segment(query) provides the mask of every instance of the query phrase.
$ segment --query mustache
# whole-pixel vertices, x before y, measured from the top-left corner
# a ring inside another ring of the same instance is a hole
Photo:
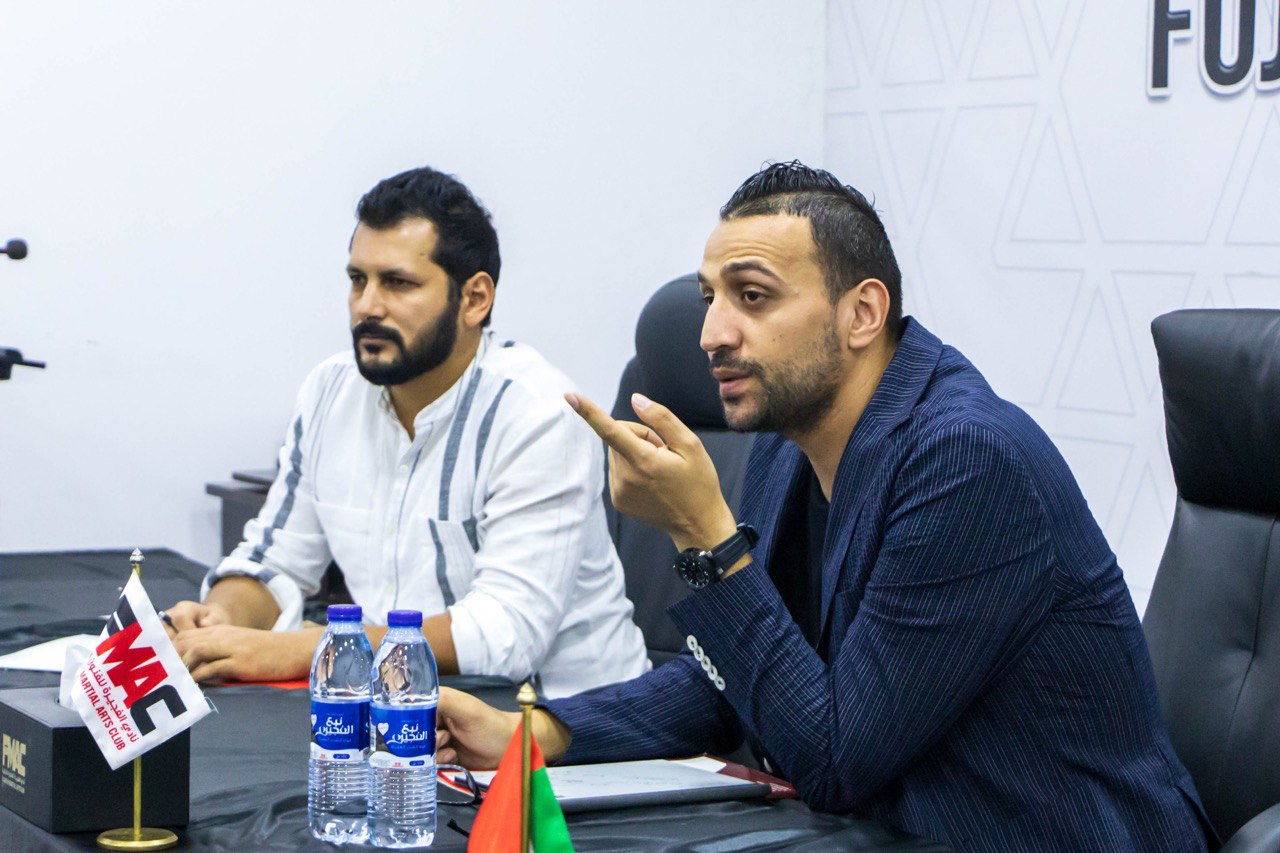
[[[711,354],[709,358],[709,370],[714,370],[720,368],[728,369],[759,377],[763,375],[763,366],[754,360],[732,357],[723,351],[718,351]]]
[[[373,319],[365,319],[352,328],[352,334],[353,342],[357,345],[362,338],[384,339],[394,343],[404,349],[405,343],[399,332],[394,329],[385,326]]]

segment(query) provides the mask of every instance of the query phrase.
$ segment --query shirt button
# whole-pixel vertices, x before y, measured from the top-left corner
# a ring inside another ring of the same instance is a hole
[[[407,473],[409,470],[409,464],[405,463],[399,466],[400,473]]]
[[[396,528],[394,524],[388,524],[386,530],[386,534],[389,536],[395,534]]]

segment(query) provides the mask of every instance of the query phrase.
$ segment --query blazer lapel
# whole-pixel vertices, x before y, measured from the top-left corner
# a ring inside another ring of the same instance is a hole
[[[774,486],[766,492],[768,497],[761,508],[760,517],[762,521],[758,529],[760,540],[755,550],[756,557],[767,570],[772,564],[781,526],[787,515],[786,510],[796,498],[798,489],[803,480],[801,476],[809,462],[797,446],[788,441],[783,441],[766,476]]]
[[[942,342],[912,318],[908,318],[895,354],[853,430],[842,454],[834,485],[824,547],[820,631],[820,643],[825,644],[834,596],[845,568],[845,559],[856,532],[856,524],[870,493],[870,488],[892,449],[889,435],[909,418],[912,410],[922,397],[941,355]]]

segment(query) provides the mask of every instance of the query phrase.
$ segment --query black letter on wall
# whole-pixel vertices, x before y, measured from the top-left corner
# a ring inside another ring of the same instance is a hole
[[[1276,29],[1277,51],[1275,56],[1260,65],[1259,76],[1259,87],[1266,89],[1275,88],[1280,82],[1280,10],[1278,8],[1276,18]]]
[[[1169,0],[1153,0],[1152,6],[1153,12],[1152,37],[1150,55],[1149,84],[1148,93],[1154,95],[1167,95],[1168,83],[1170,36],[1176,32],[1190,30],[1190,10],[1171,12],[1169,8]]]
[[[1222,58],[1222,14],[1224,0],[1204,0],[1203,42],[1204,48],[1203,67],[1211,85],[1224,89],[1232,89],[1246,79],[1252,67],[1256,6],[1256,0],[1237,0],[1239,6],[1238,23],[1238,48],[1235,62],[1229,66],[1224,64]]]

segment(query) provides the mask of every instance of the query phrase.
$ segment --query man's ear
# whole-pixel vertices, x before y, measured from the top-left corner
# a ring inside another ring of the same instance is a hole
[[[459,315],[462,321],[467,327],[479,328],[486,317],[490,314],[494,301],[496,285],[487,272],[478,272],[463,283],[461,287]]]
[[[868,278],[861,281],[843,295],[837,303],[837,328],[846,345],[853,351],[861,351],[879,338],[887,322],[890,310],[890,297],[886,285],[878,279]]]

